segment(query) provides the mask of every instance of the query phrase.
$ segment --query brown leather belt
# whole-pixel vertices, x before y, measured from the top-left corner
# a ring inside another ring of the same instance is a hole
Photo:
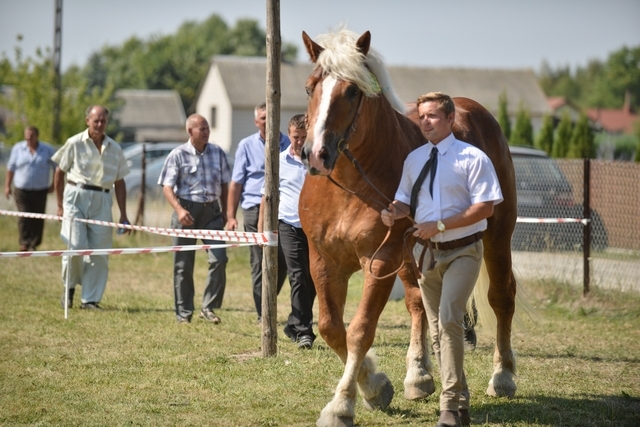
[[[69,184],[73,186],[76,186],[83,189],[94,191],[109,193],[110,190],[101,187],[90,185],[80,183],[76,183],[72,181],[67,181],[67,184]]]
[[[469,245],[479,240],[483,237],[484,231],[480,231],[473,234],[462,238],[450,241],[442,242],[438,242],[430,241],[432,247],[436,249],[443,250],[450,250]],[[420,238],[416,238],[416,242],[426,247],[428,242]]]
[[[434,248],[440,250],[450,250],[466,246],[476,242],[477,241],[482,239],[484,232],[480,231],[473,234],[462,238],[450,241],[442,242],[432,242]]]

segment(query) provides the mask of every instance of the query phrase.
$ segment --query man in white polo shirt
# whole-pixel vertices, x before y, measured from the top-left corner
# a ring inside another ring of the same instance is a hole
[[[105,221],[112,222],[112,200],[111,188],[115,189],[116,198],[120,212],[120,223],[128,222],[126,210],[126,186],[123,179],[130,171],[119,144],[105,134],[108,121],[109,111],[101,105],[93,105],[86,110],[86,121],[88,129],[68,139],[52,158],[58,165],[54,176],[54,180],[59,216]],[[105,290],[108,274],[108,255],[91,255],[86,256],[62,257],[62,278],[68,288],[69,307],[72,306],[76,285],[82,285],[81,309],[100,309],[99,303]],[[100,249],[112,247],[113,230],[109,227],[65,219],[62,223],[61,236],[70,249]],[[61,304],[64,306],[64,293]],[[65,186],[65,174],[67,179]]]

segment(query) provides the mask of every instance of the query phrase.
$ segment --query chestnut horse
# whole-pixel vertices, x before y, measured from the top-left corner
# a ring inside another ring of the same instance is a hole
[[[386,374],[377,371],[372,354],[368,354],[373,342],[379,317],[389,297],[397,269],[405,288],[405,304],[411,316],[411,334],[406,360],[405,399],[418,399],[426,397],[435,391],[427,344],[428,326],[417,281],[406,246],[414,244],[412,235],[406,243],[403,232],[412,225],[409,219],[398,220],[390,230],[380,221],[380,212],[393,198],[401,177],[404,160],[409,152],[426,142],[417,125],[417,113],[409,119],[391,87],[389,76],[379,56],[370,46],[370,32],[360,36],[342,29],[319,37],[317,44],[303,31],[303,40],[310,58],[316,65],[305,86],[309,97],[307,115],[308,134],[302,156],[309,169],[300,197],[299,212],[302,226],[309,240],[311,272],[316,287],[319,306],[318,330],[327,344],[334,350],[345,365],[344,373],[336,389],[333,400],[325,406],[317,422],[319,426],[353,426],[356,384],[368,409],[387,408],[395,392]],[[455,137],[480,147],[493,161],[502,189],[504,201],[496,206],[483,239],[485,249],[484,257],[490,281],[488,299],[497,317],[497,343],[494,356],[494,372],[486,393],[497,396],[513,396],[516,388],[513,378],[515,363],[510,341],[512,317],[514,313],[516,284],[511,268],[510,240],[516,219],[515,177],[508,146],[497,122],[485,108],[470,99],[456,98]],[[349,277],[362,268],[364,272],[362,299],[346,330],[343,318]]]

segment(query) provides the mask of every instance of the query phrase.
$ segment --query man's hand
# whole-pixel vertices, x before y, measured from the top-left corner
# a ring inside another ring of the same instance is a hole
[[[63,217],[64,215],[64,211],[63,206],[58,206],[57,211],[57,216]]]
[[[11,186],[9,185],[10,186],[5,186],[5,190],[4,192],[7,199],[10,199],[11,194],[12,194],[11,190]]]
[[[130,224],[126,215],[124,215],[120,217],[119,223],[122,224]],[[130,235],[132,231],[131,229],[125,229],[124,234]]]
[[[194,221],[194,220],[191,214],[185,209],[181,207],[182,208],[177,211],[179,222],[184,226],[189,226],[193,225]]]
[[[385,209],[381,211],[381,219],[385,226],[392,227],[395,221],[396,211],[395,207],[393,203],[391,203],[388,209]]]
[[[227,220],[226,227],[228,231],[234,231],[236,230],[238,226],[238,222],[236,218],[230,218]]]
[[[439,231],[437,228],[437,222],[433,221],[428,221],[423,223],[417,224],[414,225],[415,230],[413,234],[416,237],[426,241],[427,240],[439,233]]]

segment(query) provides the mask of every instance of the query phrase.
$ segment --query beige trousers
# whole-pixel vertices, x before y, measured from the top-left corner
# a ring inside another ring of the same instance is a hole
[[[467,302],[471,295],[480,270],[483,253],[483,245],[481,240],[467,246],[445,251],[434,249],[436,265],[433,271],[423,271],[424,277],[419,281],[423,303],[426,310],[433,349],[441,372],[442,390],[440,398],[440,409],[454,411],[461,409],[469,409],[469,393],[463,368],[464,357],[463,322]]]

